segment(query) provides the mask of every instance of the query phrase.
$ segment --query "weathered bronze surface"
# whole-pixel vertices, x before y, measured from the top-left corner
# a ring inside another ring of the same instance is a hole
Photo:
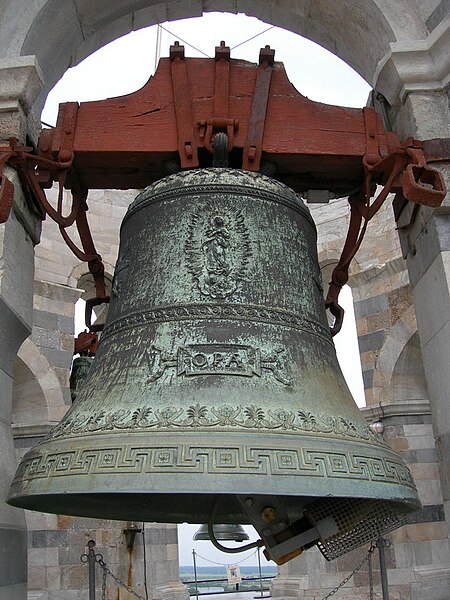
[[[47,438],[25,456],[13,481],[9,503],[40,511],[114,519],[202,523],[207,522],[217,498],[215,523],[247,523],[251,520],[238,496],[263,494],[281,498],[291,522],[302,517],[304,505],[323,497],[322,507],[329,506],[329,498],[340,498],[339,510],[346,510],[345,499],[362,499],[359,521],[364,521],[365,506],[384,504],[405,513],[420,506],[407,465],[366,424],[352,398],[341,373],[325,315],[321,277],[317,259],[315,227],[308,210],[292,189],[259,174],[229,169],[208,169],[183,172],[161,180],[143,191],[131,205],[124,220],[108,318],[93,367],[71,410]]]
[[[213,527],[213,532],[216,540],[223,541],[229,541],[242,542],[250,538],[241,525],[237,524],[215,524]],[[192,539],[195,541],[209,541],[210,537],[207,524],[203,524],[195,533]]]

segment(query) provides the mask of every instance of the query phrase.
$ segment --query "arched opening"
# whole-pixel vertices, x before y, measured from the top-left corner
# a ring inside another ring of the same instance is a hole
[[[23,11],[16,4],[6,16],[10,18],[11,26],[7,33],[7,41],[19,48],[21,56],[36,55],[45,78],[45,87],[37,104],[37,113],[43,105],[47,94],[69,65],[77,64],[90,54],[110,41],[128,33],[153,24],[200,16],[206,12],[219,11],[238,12],[238,5],[228,0],[211,0],[206,9],[203,2],[184,3],[174,0],[157,5],[145,0],[139,2],[123,1],[119,6],[99,0],[94,0],[89,3],[75,2],[62,5],[56,0],[49,0],[33,15],[24,0],[18,0],[24,4]],[[379,3],[372,0],[363,0],[356,5],[350,0],[337,0],[333,2],[298,2],[265,0],[244,5],[246,14],[307,37],[341,57],[368,81],[372,81],[377,66],[381,59],[389,53],[389,42],[405,37],[405,24],[401,9],[393,10],[388,7],[380,8]],[[419,14],[411,16],[408,25],[408,31],[413,31],[416,36],[426,36],[426,30]],[[28,23],[12,36],[15,21],[29,13]]]
[[[276,50],[276,60],[283,62],[291,82],[302,94],[313,100],[331,104],[360,107],[365,105],[371,87],[349,66],[338,57],[317,44],[288,30],[271,26],[267,23],[241,15],[209,13],[202,17],[153,26],[133,32],[112,42],[86,58],[83,62],[68,70],[48,96],[42,119],[45,123],[54,124],[58,101],[86,101],[127,94],[135,91],[145,84],[156,68],[159,57],[168,56],[170,44],[177,40],[184,44],[187,56],[210,57],[214,55],[214,49],[223,39],[232,48],[231,57],[257,62],[259,49],[267,45]],[[299,56],[307,59],[299,61]]]
[[[33,373],[21,358],[17,358],[13,372],[13,391],[12,414],[12,424],[15,429],[22,429],[27,426],[48,423],[49,418],[46,400],[42,389]]]

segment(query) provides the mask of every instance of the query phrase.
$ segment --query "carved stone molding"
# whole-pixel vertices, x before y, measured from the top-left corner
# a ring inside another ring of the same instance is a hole
[[[399,99],[403,101],[406,95],[412,92],[444,91],[450,82],[450,17],[448,17],[424,40],[394,42],[390,44],[391,52],[381,60],[373,80],[373,85],[375,89],[383,94],[391,105],[397,104]]]
[[[0,60],[1,87],[0,92],[0,140],[7,140],[11,137],[17,137],[23,144],[26,140],[26,134],[36,141],[41,126],[32,112],[32,106],[43,85],[43,76],[35,57],[25,56],[12,59],[4,59]]]

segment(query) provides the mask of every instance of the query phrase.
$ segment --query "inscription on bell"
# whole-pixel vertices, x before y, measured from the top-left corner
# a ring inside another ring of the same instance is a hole
[[[167,353],[153,345],[146,353],[147,362],[150,374],[147,379],[147,383],[153,382],[160,378],[168,368],[176,368],[176,376],[189,376],[210,375],[214,374],[244,376],[244,377],[261,376],[262,371],[268,372],[279,382],[285,385],[291,385],[291,381],[284,373],[283,349],[279,348],[271,353],[261,353],[260,349],[245,345],[235,344],[213,344],[192,344],[179,347],[176,354]]]
[[[254,375],[261,376],[261,364],[260,351],[250,346],[241,345],[201,344],[182,346],[178,351],[178,357],[177,374],[189,376],[213,374],[238,375],[251,377]]]

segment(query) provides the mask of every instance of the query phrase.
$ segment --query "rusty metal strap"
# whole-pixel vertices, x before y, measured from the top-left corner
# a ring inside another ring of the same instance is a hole
[[[423,151],[427,162],[450,161],[450,138],[441,138],[439,139],[431,139],[422,141]]]
[[[234,133],[238,128],[239,124],[238,120],[229,117],[230,77],[230,48],[226,46],[222,41],[221,45],[215,49],[215,62],[214,95],[213,114],[212,118],[199,121],[198,126],[200,130],[200,139],[202,139],[205,147],[209,152],[214,153],[214,138],[215,134],[221,132],[226,133],[228,140],[227,149],[228,153],[234,148]]]
[[[414,203],[435,207],[441,204],[445,196],[445,184],[440,172],[426,165],[424,149],[422,143],[409,139],[390,156],[376,160],[376,135],[372,113],[366,112],[367,152],[363,159],[365,176],[361,192],[349,198],[351,209],[350,225],[340,259],[334,270],[325,302],[326,307],[337,318],[331,330],[333,336],[341,330],[344,312],[338,301],[340,290],[347,283],[349,276],[349,266],[362,242],[368,223],[378,211],[393,190],[401,188],[405,197]],[[370,204],[370,199],[375,191],[374,176],[381,177],[384,182],[384,187]],[[434,150],[442,156],[445,145],[441,145]],[[428,153],[434,147],[430,143]]]
[[[43,216],[47,215],[58,224],[62,236],[68,246],[78,259],[87,262],[89,270],[93,276],[95,284],[97,297],[106,298],[106,291],[104,277],[104,266],[100,256],[96,250],[86,217],[87,205],[86,201],[87,191],[78,186],[83,191],[72,190],[72,204],[70,212],[67,216],[62,215],[63,205],[63,188],[68,169],[72,167],[74,156],[71,147],[71,140],[63,140],[59,157],[66,160],[54,161],[42,156],[31,154],[32,148],[19,146],[15,138],[11,138],[9,147],[0,148],[0,222],[4,222],[8,219],[14,193],[14,186],[2,173],[3,166],[6,162],[17,169],[32,196],[43,211]],[[36,167],[47,168],[57,171],[59,184],[57,206],[56,210],[48,201],[39,181]],[[75,105],[68,111],[67,126],[64,133],[69,139],[73,134],[76,115]],[[66,228],[76,223],[83,250],[80,250],[67,233]],[[76,178],[76,174],[73,170],[72,177]]]
[[[197,151],[197,144],[193,127],[193,121],[190,101],[190,97],[186,62],[184,58],[184,47],[176,43],[170,49],[171,70],[173,94],[177,128],[178,142],[178,149],[181,168],[193,168],[199,166]]]
[[[244,145],[242,169],[252,171],[259,171],[262,152],[262,147],[266,115],[274,60],[274,51],[267,47],[260,51],[259,66],[257,72],[250,116],[248,127],[247,138]]]

